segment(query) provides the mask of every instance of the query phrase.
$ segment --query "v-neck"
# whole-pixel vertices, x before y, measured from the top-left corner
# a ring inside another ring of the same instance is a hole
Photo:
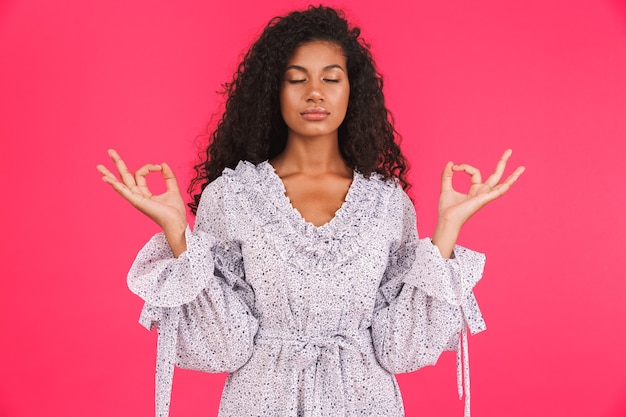
[[[353,171],[353,175],[352,180],[342,203],[340,207],[335,212],[331,219],[323,224],[318,226],[311,222],[305,219],[301,212],[293,205],[287,194],[285,184],[269,161],[265,161],[261,164],[267,171],[269,176],[276,184],[278,189],[282,191],[280,200],[285,212],[295,221],[301,223],[307,227],[317,231],[321,231],[330,228],[342,218],[352,196],[353,191],[356,187],[355,183],[359,180],[360,175],[357,171]]]
[[[367,178],[356,170],[353,175],[353,180],[341,206],[335,213],[332,219],[319,227],[305,220],[293,206],[285,193],[284,184],[268,160],[255,165],[248,161],[242,161],[233,169],[225,169],[223,175],[230,191],[249,215],[252,222],[250,233],[262,233],[275,245],[276,251],[286,262],[301,269],[311,271],[327,271],[334,270],[356,255],[366,245],[371,243],[379,232],[378,225],[387,212],[387,205],[393,192],[398,188],[394,183],[384,181],[374,173]]]

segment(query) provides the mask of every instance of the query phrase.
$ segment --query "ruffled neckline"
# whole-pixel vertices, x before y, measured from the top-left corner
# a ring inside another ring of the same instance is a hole
[[[282,258],[290,264],[307,271],[336,269],[356,255],[362,247],[375,238],[380,219],[386,215],[389,198],[395,187],[392,183],[383,181],[378,175],[374,174],[368,179],[356,171],[343,203],[332,219],[323,225],[317,226],[306,220],[291,203],[285,192],[284,184],[269,162],[265,161],[257,165],[247,161],[241,161],[234,170],[226,169],[223,174],[233,193],[237,196],[239,205],[245,209],[253,222],[263,230]]]
[[[286,189],[283,181],[276,172],[274,167],[267,160],[258,166],[259,169],[267,172],[267,178],[273,182],[272,189],[284,197],[281,199],[285,206],[285,211],[292,218],[291,221],[295,223],[299,222],[304,223],[304,227],[308,229],[318,229],[332,228],[335,221],[339,222],[343,211],[347,210],[346,208],[353,201],[351,195],[356,187],[355,183],[365,178],[356,171],[353,171],[353,178],[347,192],[343,202],[339,208],[334,214],[332,218],[324,224],[317,226],[311,222],[306,220],[299,210],[293,205],[290,199],[287,195]]]

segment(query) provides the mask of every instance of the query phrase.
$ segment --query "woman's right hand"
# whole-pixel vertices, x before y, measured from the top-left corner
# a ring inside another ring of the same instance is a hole
[[[121,181],[103,165],[98,165],[97,169],[102,175],[102,180],[107,183],[125,199],[130,202],[133,206],[157,223],[164,231],[175,257],[186,250],[185,232],[187,225],[185,205],[174,174],[170,167],[166,164],[147,164],[138,169],[134,174],[129,171],[126,165],[117,152],[111,149],[108,153],[115,165],[120,177]],[[160,172],[165,182],[166,191],[158,195],[152,195],[145,178],[152,172]]]

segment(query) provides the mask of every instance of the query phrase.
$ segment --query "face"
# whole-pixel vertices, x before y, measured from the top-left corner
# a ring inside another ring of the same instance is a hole
[[[330,42],[322,41],[313,41],[299,46],[289,60],[285,71],[280,94],[281,113],[288,128],[289,137],[313,138],[323,136],[332,136],[337,137],[337,131],[345,117],[348,105],[350,88],[347,70],[346,59],[340,46]]]

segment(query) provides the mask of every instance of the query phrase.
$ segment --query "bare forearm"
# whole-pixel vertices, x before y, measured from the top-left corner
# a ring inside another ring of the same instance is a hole
[[[437,224],[432,240],[432,243],[437,246],[443,258],[447,259],[451,257],[460,232],[460,227],[448,222],[439,220]]]
[[[188,224],[179,222],[175,225],[166,225],[163,229],[168,242],[175,258],[187,250],[185,232]]]

